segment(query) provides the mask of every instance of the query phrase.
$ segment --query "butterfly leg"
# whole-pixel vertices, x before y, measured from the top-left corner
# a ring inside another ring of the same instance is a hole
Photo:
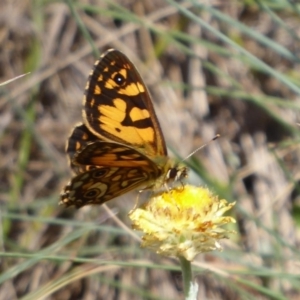
[[[136,198],[135,205],[133,209],[136,209],[138,205],[140,196],[142,192],[149,190],[151,190],[153,187],[153,185],[149,186],[148,186],[138,191],[138,194]]]
[[[172,189],[167,185],[169,184],[165,183],[163,184],[165,189],[166,189],[167,193],[168,192]]]
[[[139,190],[138,193],[137,198],[136,196],[135,204],[133,208],[134,211],[138,206],[140,195],[144,190]]]
[[[184,189],[184,183],[181,179],[180,181],[181,187],[181,191],[185,190]]]

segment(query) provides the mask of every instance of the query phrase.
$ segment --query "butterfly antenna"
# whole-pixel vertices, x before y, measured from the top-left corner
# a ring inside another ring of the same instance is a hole
[[[182,161],[182,162],[187,160],[188,159],[197,152],[205,147],[209,144],[214,141],[220,137],[220,134],[218,134],[214,136],[211,140],[206,143],[205,143],[196,149],[185,158]]]

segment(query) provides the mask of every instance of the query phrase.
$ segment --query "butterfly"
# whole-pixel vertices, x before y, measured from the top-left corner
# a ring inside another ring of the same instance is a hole
[[[187,176],[187,168],[178,164],[168,157],[165,140],[155,113],[150,95],[140,75],[134,65],[124,54],[117,50],[111,48],[97,60],[86,84],[82,111],[83,123],[76,126],[73,130],[67,142],[66,151],[69,158],[71,168],[76,174],[65,187],[61,194],[60,204],[67,206],[74,206],[78,208],[91,204],[102,204],[133,189],[142,188],[156,190],[173,181],[181,180]]]

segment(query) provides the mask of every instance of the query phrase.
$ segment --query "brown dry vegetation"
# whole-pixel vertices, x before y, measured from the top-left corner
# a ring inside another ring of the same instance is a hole
[[[210,1],[211,6],[198,6],[192,1],[181,2],[180,7],[176,2],[160,0],[148,1],[103,1],[99,0],[59,1],[0,0],[0,83],[25,73],[31,74],[0,87],[0,156],[1,249],[0,300],[17,299],[183,299],[177,260],[166,259],[140,249],[137,241],[120,221],[129,224],[127,213],[133,205],[136,195],[131,193],[110,202],[111,214],[103,207],[89,207],[78,210],[58,206],[60,191],[71,175],[64,151],[64,146],[70,130],[81,118],[81,100],[87,76],[97,54],[109,48],[116,48],[127,54],[137,66],[152,94],[156,110],[168,145],[183,158],[218,132],[222,137],[196,154],[189,163],[191,170],[190,181],[196,184],[205,184],[229,201],[237,201],[234,215],[237,220],[236,235],[223,243],[224,252],[200,256],[195,262],[195,273],[199,288],[199,299],[300,299],[299,281],[299,229],[296,225],[300,191],[297,185],[300,175],[299,128],[300,90],[299,86],[300,12],[299,7],[277,2],[277,6],[258,5],[249,1]]]

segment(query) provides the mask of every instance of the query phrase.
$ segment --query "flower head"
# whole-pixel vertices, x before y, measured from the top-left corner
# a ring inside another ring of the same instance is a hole
[[[232,232],[219,227],[227,223],[236,222],[231,216],[222,216],[227,210],[231,209],[234,203],[229,203],[225,200],[220,200],[205,188],[187,185],[183,188],[176,188],[166,192],[161,193],[151,198],[143,207],[132,210],[129,214],[130,219],[132,220],[134,229],[143,231],[142,246],[153,250],[160,254],[168,256],[182,256],[191,261],[199,253],[222,249],[218,241],[223,238],[227,238],[228,233]]]

